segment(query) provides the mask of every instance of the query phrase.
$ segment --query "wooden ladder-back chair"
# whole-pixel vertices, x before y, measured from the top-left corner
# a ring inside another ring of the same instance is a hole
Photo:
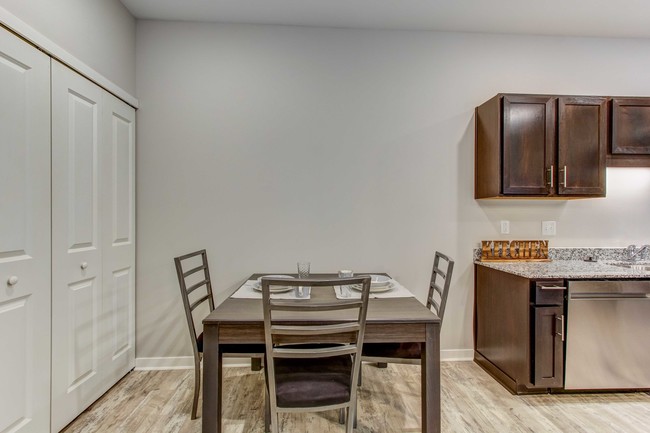
[[[364,345],[362,352],[362,360],[368,362],[377,362],[380,367],[385,367],[387,363],[420,364],[421,360],[421,345],[418,343],[372,343]],[[427,307],[437,314],[440,319],[442,324],[447,298],[454,266],[454,261],[444,254],[436,251],[427,299]],[[361,384],[361,378],[358,383]]]
[[[197,333],[195,320],[204,318],[195,318],[195,310],[208,302],[209,313],[215,309],[206,251],[205,249],[174,258],[177,274],[194,355],[195,375],[194,393],[191,419],[196,419],[200,386],[200,365],[203,352],[203,332]],[[238,344],[219,345],[220,351],[220,356],[241,357],[249,357],[259,359],[264,358],[264,345]],[[200,261],[196,259],[200,257]]]
[[[370,276],[337,279],[296,279],[262,278],[263,307],[266,348],[266,367],[271,415],[271,433],[278,433],[279,421],[278,414],[282,412],[309,412],[339,409],[347,410],[346,432],[351,433],[356,415],[357,384],[365,328],[370,284]],[[312,299],[318,290],[333,290],[330,286],[360,284],[362,289],[360,299],[331,300],[323,301],[313,300],[278,300],[271,298],[270,286],[311,286]],[[341,319],[322,323],[323,311],[331,312],[333,316]],[[309,318],[315,314],[321,318],[320,323]],[[356,310],[357,314],[349,314],[342,310]]]

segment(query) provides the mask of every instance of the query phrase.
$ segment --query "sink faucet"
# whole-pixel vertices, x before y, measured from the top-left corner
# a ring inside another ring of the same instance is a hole
[[[647,251],[650,250],[650,245],[646,244],[637,248],[636,245],[629,245],[626,249],[627,259],[630,261],[635,261],[640,257],[642,257],[642,253]]]

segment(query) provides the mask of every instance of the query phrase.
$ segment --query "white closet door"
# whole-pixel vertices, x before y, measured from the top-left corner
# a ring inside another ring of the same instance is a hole
[[[116,382],[135,366],[135,222],[135,109],[104,91],[103,104],[103,142],[101,154],[102,200],[102,224],[103,304],[104,334],[100,340],[103,345],[101,366],[111,383]]]
[[[101,187],[99,177],[102,134],[100,128],[102,116],[101,107],[102,89],[54,60],[52,64],[52,361],[52,431],[59,431],[111,386],[100,372],[102,321],[102,279]]]
[[[49,57],[6,31],[0,29],[0,432],[49,432],[50,344],[50,73]]]

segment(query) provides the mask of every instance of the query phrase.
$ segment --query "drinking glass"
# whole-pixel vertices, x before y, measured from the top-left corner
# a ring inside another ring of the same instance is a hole
[[[338,273],[339,278],[350,278],[354,276],[354,274],[352,270],[339,270]],[[351,294],[350,289],[348,285],[341,285],[340,288],[341,296],[346,298],[351,296]]]
[[[298,278],[302,279],[303,278],[309,278],[310,272],[310,262],[297,262],[297,264]]]
[[[338,273],[339,278],[350,278],[354,276],[354,274],[352,270],[339,270]]]
[[[298,279],[302,279],[305,278],[309,278],[310,272],[310,262],[297,262]],[[298,286],[296,290],[296,297],[301,298],[309,297],[310,293],[310,287]]]

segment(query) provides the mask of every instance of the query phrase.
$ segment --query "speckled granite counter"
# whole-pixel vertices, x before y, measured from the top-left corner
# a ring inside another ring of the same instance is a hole
[[[539,262],[503,263],[475,261],[476,264],[531,279],[546,278],[578,279],[603,278],[641,278],[650,279],[650,272],[635,270],[615,265],[607,261],[588,262],[583,260],[555,260],[550,262]],[[647,261],[642,263],[650,265]]]
[[[474,249],[474,259],[476,264],[531,279],[542,278],[585,279],[596,278],[639,278],[650,279],[650,272],[639,270],[635,270],[615,265],[615,263],[627,263],[626,248],[577,248],[558,247],[549,249],[550,262],[510,262],[506,263],[492,262],[480,262],[480,249]],[[650,265],[649,256],[640,257],[636,264]],[[597,259],[597,261],[584,261],[588,259]]]

